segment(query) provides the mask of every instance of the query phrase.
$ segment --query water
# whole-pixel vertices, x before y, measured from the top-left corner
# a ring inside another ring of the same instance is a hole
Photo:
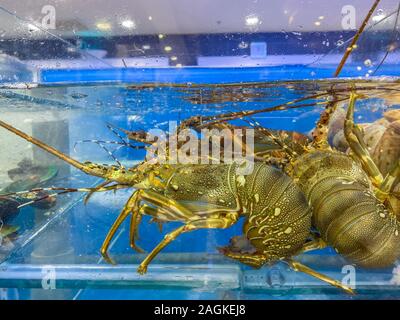
[[[85,206],[82,193],[66,193],[49,202],[46,207],[25,206],[4,224],[19,227],[18,233],[4,236],[1,248],[0,287],[7,288],[0,293],[8,298],[58,298],[68,299],[113,298],[117,299],[144,298],[270,299],[325,298],[346,299],[369,298],[395,298],[399,294],[393,267],[382,270],[364,270],[356,267],[357,296],[350,296],[314,278],[291,270],[283,263],[255,270],[227,259],[218,253],[217,247],[226,245],[232,236],[241,234],[243,220],[226,230],[201,230],[181,235],[158,255],[150,266],[148,275],[141,276],[136,273],[137,264],[145,257],[129,248],[129,222],[123,223],[110,248],[111,256],[118,262],[118,266],[111,266],[102,260],[99,250],[107,232],[134,189],[126,189],[116,192],[96,193]],[[115,160],[98,144],[91,142],[76,143],[82,140],[103,140],[118,141],[118,137],[107,128],[107,124],[130,130],[167,129],[171,121],[181,121],[195,115],[214,116],[230,112],[268,108],[296,100],[295,108],[251,115],[251,119],[268,128],[290,130],[309,135],[319,117],[324,105],[331,97],[327,95],[314,99],[302,99],[335,88],[340,99],[346,96],[353,85],[364,96],[357,104],[355,119],[359,123],[371,123],[383,117],[385,112],[400,108],[400,84],[396,78],[377,78],[368,81],[359,79],[225,84],[208,85],[191,83],[173,84],[102,84],[38,86],[0,89],[0,112],[2,120],[43,141],[82,162],[87,160],[103,164],[117,164]],[[10,176],[10,170],[20,169],[20,189],[38,187],[91,187],[99,183],[100,179],[82,173],[9,132],[0,129],[0,190],[9,187],[17,178]],[[341,281],[352,269],[333,249],[327,248],[302,255],[299,260],[321,272]],[[164,224],[162,231],[145,216],[140,227],[139,245],[149,252],[162,239],[164,234],[177,228],[177,222]],[[126,166],[131,166],[144,158],[145,151],[110,144],[106,147],[114,151],[115,158]],[[9,212],[12,208],[10,204],[2,202]],[[237,119],[234,124],[247,124]],[[45,287],[59,290],[41,290]],[[56,168],[56,174],[50,168]]]

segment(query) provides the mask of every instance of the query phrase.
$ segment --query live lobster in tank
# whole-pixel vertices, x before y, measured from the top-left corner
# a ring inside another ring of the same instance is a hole
[[[66,162],[89,175],[103,178],[104,182],[94,188],[56,188],[35,189],[29,191],[52,191],[71,192],[80,191],[92,193],[127,188],[135,188],[107,235],[100,251],[106,261],[115,263],[108,254],[110,242],[123,221],[130,216],[130,246],[138,252],[143,251],[136,243],[138,228],[142,215],[148,215],[158,222],[180,221],[183,225],[165,235],[164,239],[151,251],[138,267],[138,272],[142,274],[147,272],[148,265],[158,253],[181,234],[201,229],[224,229],[234,225],[241,217],[245,218],[244,231],[248,239],[257,250],[255,255],[244,257],[234,257],[243,262],[257,267],[283,261],[296,270],[304,272],[352,294],[352,289],[341,283],[307,267],[294,259],[294,255],[320,247],[320,239],[314,240],[311,231],[311,209],[305,195],[288,175],[270,164],[256,162],[252,171],[248,174],[244,174],[240,171],[242,164],[236,162],[215,164],[171,164],[148,160],[143,161],[131,168],[120,166],[109,166],[88,162],[82,163],[6,123],[0,120],[0,126]],[[229,256],[227,248],[221,252]],[[278,137],[274,136],[275,141],[281,141]]]
[[[341,150],[330,146],[328,142],[328,135],[330,119],[337,107],[338,101],[334,99],[327,105],[325,110],[322,114],[313,133],[314,139],[303,147],[302,152],[298,153],[283,145],[282,151],[286,154],[286,162],[283,167],[285,172],[289,175],[304,193],[312,210],[312,224],[320,234],[321,247],[331,246],[350,262],[365,268],[380,268],[392,266],[400,256],[399,230],[400,224],[394,208],[399,198],[395,190],[399,180],[400,166],[400,158],[395,156],[390,166],[384,170],[380,170],[386,163],[375,162],[364,140],[364,135],[361,127],[354,122],[354,112],[356,101],[364,96],[354,89],[349,96],[348,108],[342,120],[343,136],[349,151]],[[260,112],[260,110],[245,111],[211,117],[205,122],[198,118],[191,118],[186,122],[195,127],[215,125],[235,119],[241,118],[251,127],[268,137],[273,137],[273,133],[268,129],[262,126],[257,121],[246,119],[251,115]],[[245,256],[226,252],[227,256],[244,261],[254,255]],[[389,131],[397,122],[393,121],[387,126]],[[386,114],[387,117],[395,111]]]

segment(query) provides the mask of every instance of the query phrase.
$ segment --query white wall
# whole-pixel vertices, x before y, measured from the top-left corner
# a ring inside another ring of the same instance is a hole
[[[359,26],[374,1],[370,0],[220,0],[87,0],[33,0],[27,1],[17,0],[1,0],[0,6],[16,14],[26,20],[40,22],[44,15],[41,11],[44,5],[53,5],[56,10],[57,29],[50,32],[62,36],[83,32],[90,32],[99,31],[95,24],[102,23],[109,24],[110,30],[102,32],[106,35],[141,34],[182,34],[240,32],[258,31],[265,32],[271,31],[278,32],[282,31],[343,30],[341,9],[345,5],[353,5],[356,10],[356,21]],[[25,37],[46,37],[46,33],[39,31],[28,32],[28,27],[5,12],[0,10],[0,31],[2,38]],[[395,11],[398,5],[398,0],[382,0],[378,8],[385,14]],[[256,15],[260,22],[256,27],[246,26],[246,16]],[[134,20],[135,28],[128,29],[121,26],[121,22],[128,19]],[[385,28],[392,28],[395,17],[382,26]],[[320,25],[315,25],[316,21],[320,21]]]

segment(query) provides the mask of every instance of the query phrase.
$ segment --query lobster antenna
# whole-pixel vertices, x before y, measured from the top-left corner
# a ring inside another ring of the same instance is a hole
[[[88,143],[86,142],[94,143],[98,145],[109,154],[112,158],[119,166],[123,168],[123,166],[119,160],[115,157],[114,153],[109,150],[103,143],[117,144],[120,145],[114,152],[120,149],[123,145],[122,143],[111,141],[93,140],[82,140],[75,142],[75,143],[73,148],[76,153],[76,145],[79,143]]]
[[[273,140],[274,144],[275,143],[283,149],[289,156],[289,158],[297,157],[297,153],[290,147],[281,139],[275,135],[269,130],[263,126],[256,120],[249,115],[247,115],[248,120],[243,117],[239,118],[243,121],[247,123],[252,127],[259,131],[264,135],[268,137]],[[316,103],[317,105],[320,103]]]
[[[24,191],[20,191],[12,193],[4,194],[4,196],[24,195],[25,194],[39,192],[60,191],[60,192],[44,195],[44,196],[24,203],[18,206],[18,208],[24,207],[40,201],[51,197],[55,197],[62,194],[78,192],[102,192],[121,189],[127,188],[131,187],[126,185],[114,184],[114,185],[102,187],[103,188],[67,188],[59,187],[37,188],[33,189]]]
[[[104,149],[113,159],[120,167],[124,167],[123,166],[119,160],[118,160],[114,154],[117,151],[124,146],[128,146],[132,148],[138,150],[146,148],[143,146],[136,146],[122,142],[112,141],[96,140],[91,139],[87,140],[82,140],[76,141],[73,148],[75,153],[77,144],[82,143],[94,143],[98,145]],[[112,144],[119,145],[113,152],[109,151],[109,149],[103,144]]]
[[[120,130],[125,133],[122,129],[121,129],[117,127],[116,127],[109,123],[106,124],[108,125],[106,125],[109,130],[117,136],[120,140],[121,141],[126,144],[127,142],[125,140],[114,128],[116,128]]]
[[[75,142],[74,146],[74,150],[75,152],[76,145],[82,143],[91,143],[112,144],[121,146],[129,146],[133,148],[139,150],[139,149],[143,149],[146,147],[142,146],[136,146],[125,143],[114,141],[103,140],[91,139],[86,139],[84,140],[79,140]]]
[[[305,101],[310,100],[321,98],[328,95],[330,93],[323,92],[295,99],[291,101],[280,104],[274,106],[261,109],[251,110],[247,111],[239,110],[241,111],[232,112],[211,116],[205,116],[201,117],[201,123],[208,125],[216,123],[222,121],[232,120],[246,116],[247,117],[257,114],[262,113],[292,109],[302,108],[307,107],[314,107],[317,103],[313,102],[313,103],[296,104],[296,103]],[[189,118],[188,126],[191,126],[190,121],[194,118]],[[198,125],[198,129],[202,127],[202,125]],[[185,120],[182,124],[186,125]]]
[[[290,158],[293,158],[297,156],[297,153],[290,147],[278,137],[274,135],[271,131],[264,127],[257,121],[253,119],[251,121],[247,119],[242,119],[242,120],[249,124],[249,125],[257,130],[258,130],[263,134],[271,139],[278,145],[288,154]]]
[[[54,198],[61,194],[63,194],[71,192],[72,191],[62,191],[62,192],[50,194],[48,194],[42,197],[26,202],[18,206],[17,208],[20,209],[26,206],[28,206],[43,200],[50,198]]]
[[[131,132],[127,130],[116,126],[112,124],[108,123],[107,126],[107,128],[113,132],[125,145],[135,149],[139,146],[135,146],[126,141],[125,140],[115,129],[117,129],[119,130],[128,136],[128,140],[129,138],[129,134],[130,136]],[[136,142],[139,142],[147,144],[148,144],[148,142],[142,141],[140,140]]]
[[[336,110],[338,101],[336,97],[336,92],[334,92],[334,83],[331,89],[334,99],[329,103],[327,105],[325,109],[321,114],[316,126],[316,128],[313,133],[313,140],[311,144],[317,149],[322,148],[329,148],[329,144],[327,143],[328,137],[329,123],[331,116]],[[346,62],[353,50],[357,47],[356,45],[359,38],[367,25],[369,20],[376,8],[380,1],[381,0],[376,0],[368,12],[362,23],[360,27],[357,31],[350,44],[343,55],[341,60],[336,69],[333,75],[334,78],[337,78],[340,74]]]
[[[350,44],[347,48],[335,72],[333,76],[334,77],[338,77],[348,58],[352,52],[356,47],[356,44],[359,38],[363,32],[369,20],[376,8],[380,1],[381,0],[375,0],[374,4],[372,6],[369,11],[367,15],[364,19],[361,25]]]
[[[395,36],[398,22],[399,18],[400,10],[400,3],[399,1],[395,22],[394,24],[391,38],[390,43],[386,51],[384,56],[374,71],[372,75],[376,75],[375,74],[380,68],[384,62],[391,51],[390,48],[390,44],[394,42],[395,40]]]
[[[0,127],[2,127],[7,130],[17,135],[27,141],[30,142],[35,145],[51,154],[68,163],[76,168],[80,170],[85,171],[86,167],[84,164],[72,158],[50,146],[17,129],[10,125],[0,120]]]
[[[99,142],[96,142],[96,144],[98,144],[102,149],[106,151],[109,155],[119,166],[119,167],[124,168],[124,167],[121,163],[111,151],[109,151],[109,149],[103,144]],[[120,149],[118,147],[116,151]]]

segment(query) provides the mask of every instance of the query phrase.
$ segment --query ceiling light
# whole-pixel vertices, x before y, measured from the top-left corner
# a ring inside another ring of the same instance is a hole
[[[166,52],[170,52],[172,49],[172,47],[170,46],[165,46],[164,49]]]
[[[125,28],[130,29],[134,29],[136,26],[135,22],[132,20],[127,19],[129,20],[125,20],[121,22],[121,25]]]
[[[98,22],[96,25],[97,28],[102,31],[107,31],[111,30],[111,24],[107,22]]]
[[[258,24],[259,24],[260,21],[259,20],[258,16],[254,15],[250,15],[245,18],[245,22],[247,26],[254,26]]]

